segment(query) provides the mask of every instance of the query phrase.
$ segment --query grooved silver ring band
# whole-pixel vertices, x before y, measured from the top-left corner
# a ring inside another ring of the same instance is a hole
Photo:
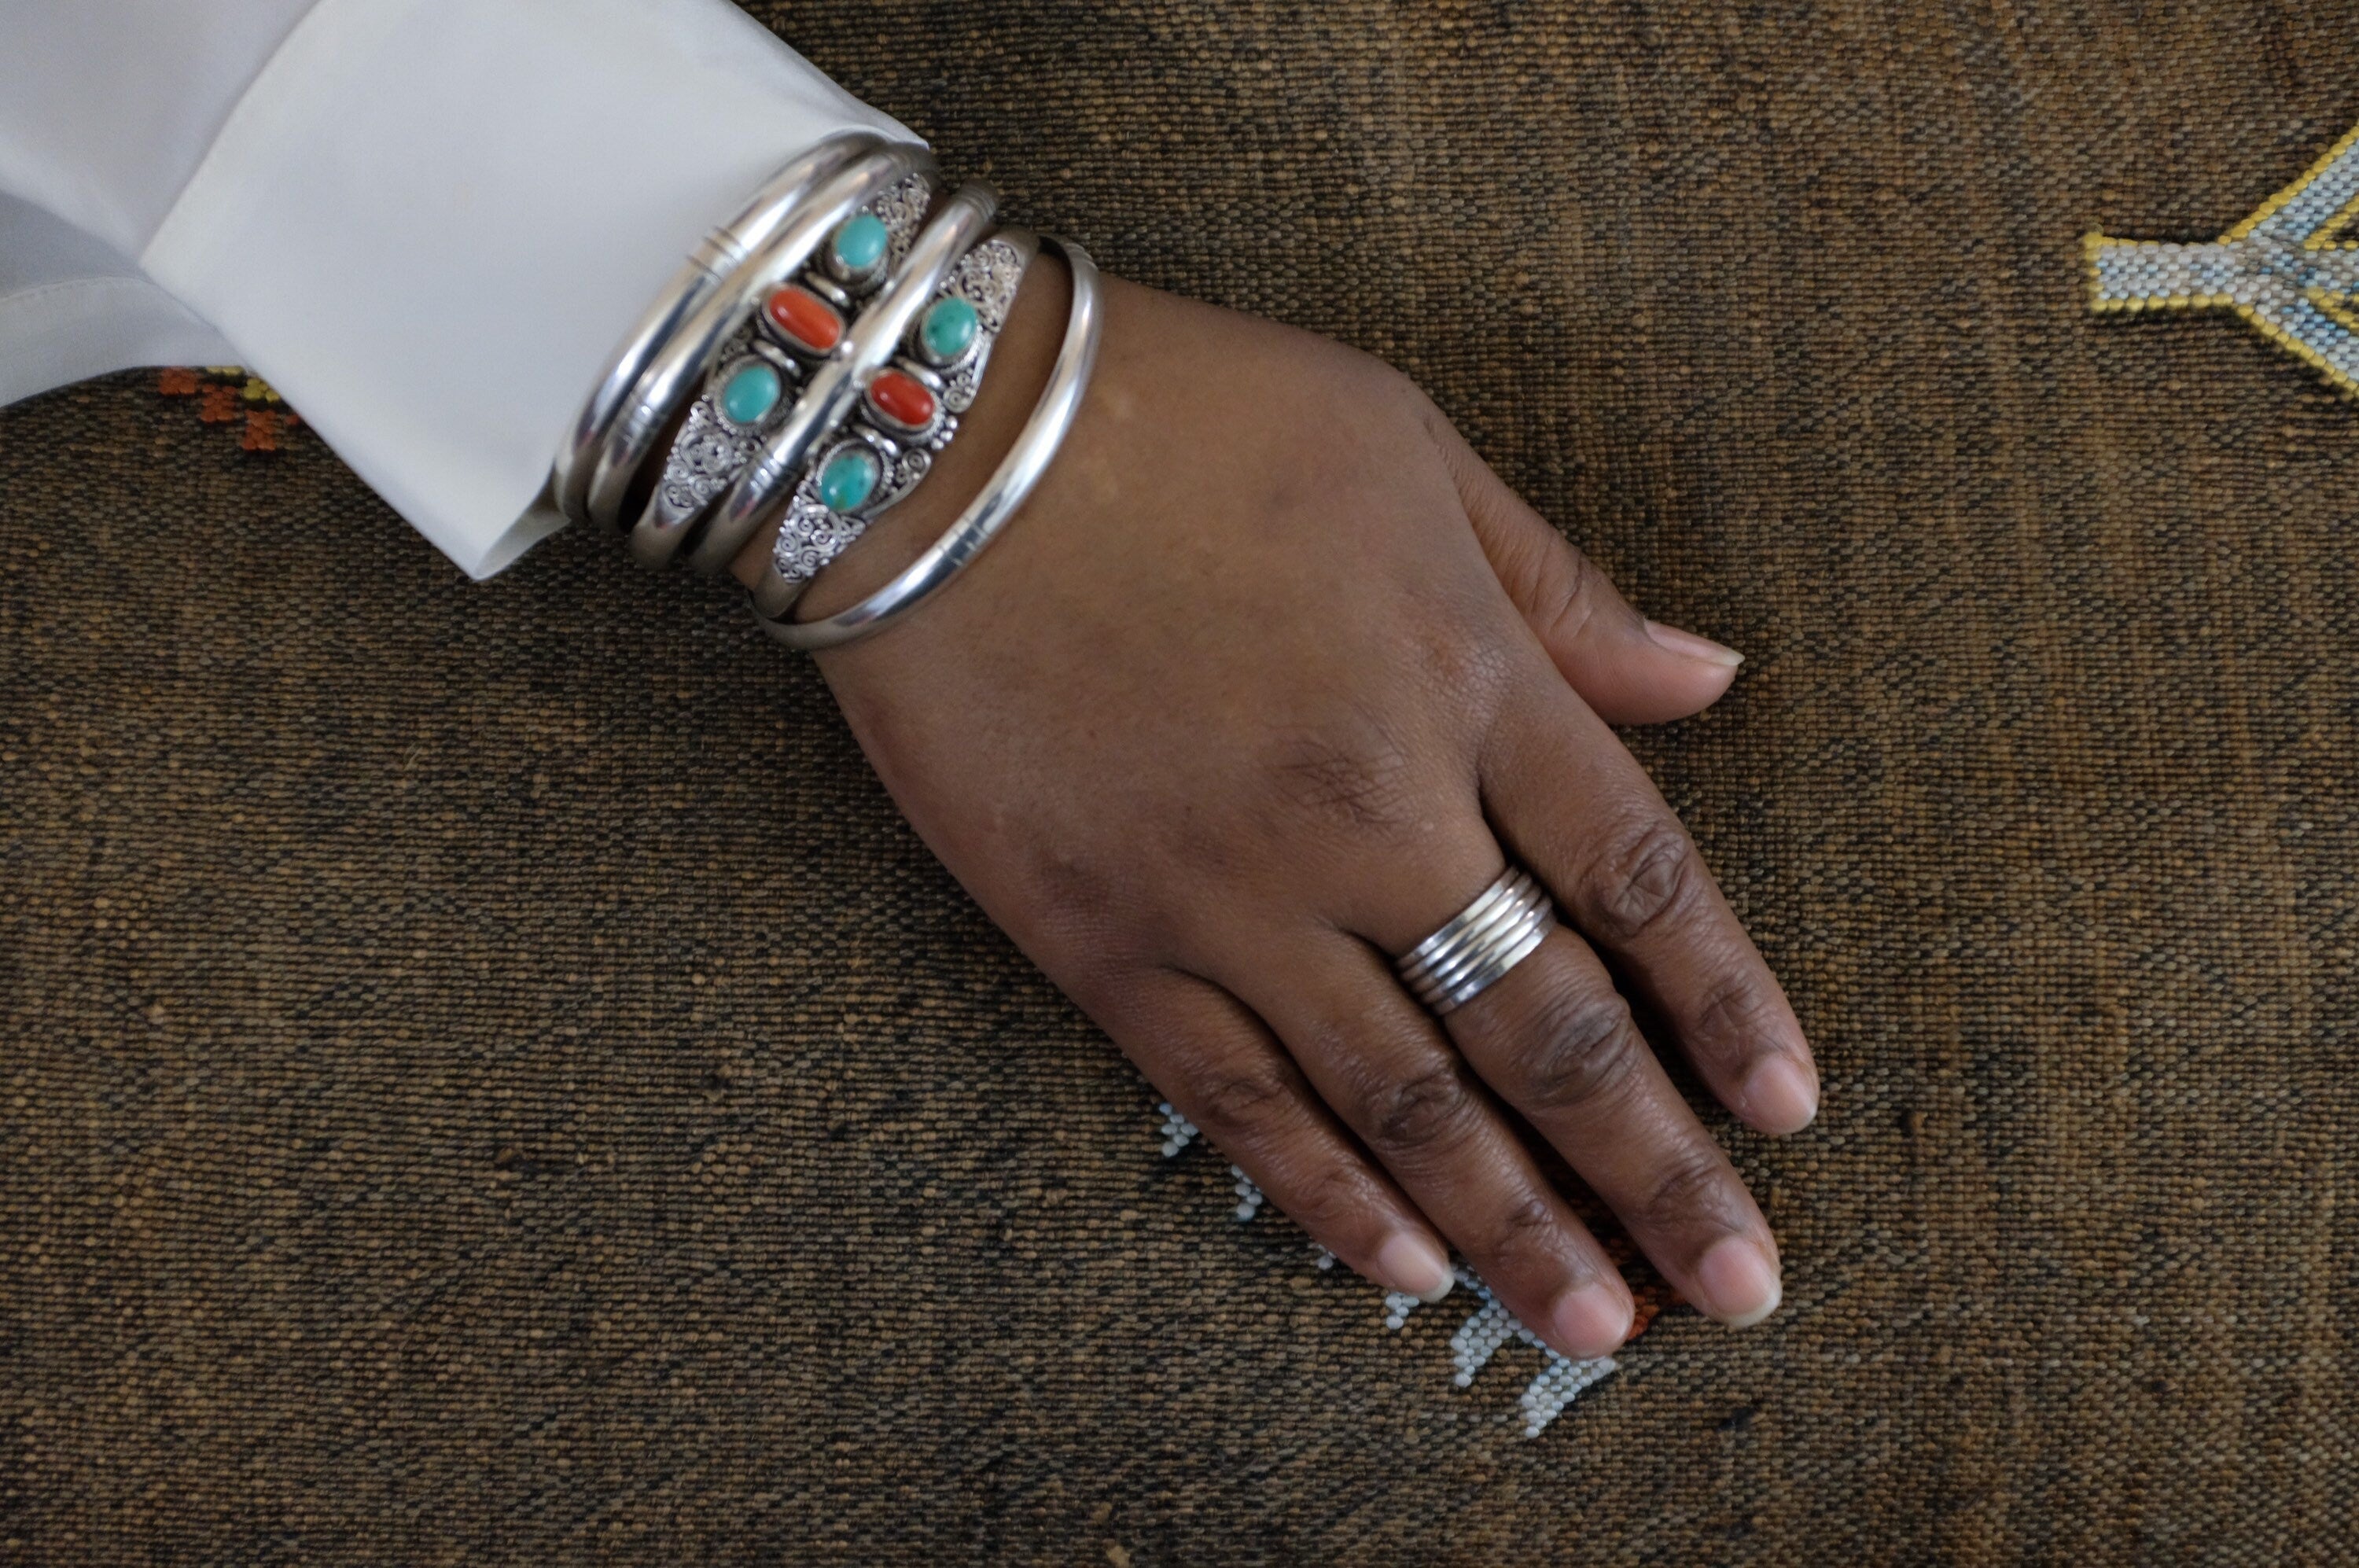
[[[1551,899],[1527,870],[1512,865],[1464,909],[1396,961],[1397,972],[1413,996],[1437,1017],[1446,1016],[1495,984],[1538,948],[1557,921]]]

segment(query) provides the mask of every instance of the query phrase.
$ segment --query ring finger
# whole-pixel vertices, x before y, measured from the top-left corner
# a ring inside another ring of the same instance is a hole
[[[1447,929],[1464,929],[1454,962],[1428,954],[1428,963],[1480,987],[1445,1013],[1440,1023],[1482,1080],[1555,1147],[1622,1221],[1636,1242],[1686,1298],[1719,1320],[1742,1326],[1768,1315],[1780,1299],[1777,1255],[1765,1221],[1736,1172],[1664,1073],[1601,961],[1579,936],[1559,925],[1534,947],[1527,940],[1548,903],[1528,904],[1496,888],[1496,846],[1456,876],[1429,872],[1408,886],[1449,888],[1460,896],[1454,909],[1439,920],[1430,897],[1394,895],[1366,925],[1368,936],[1389,952],[1409,953]],[[1485,985],[1475,956],[1486,953],[1513,964]]]

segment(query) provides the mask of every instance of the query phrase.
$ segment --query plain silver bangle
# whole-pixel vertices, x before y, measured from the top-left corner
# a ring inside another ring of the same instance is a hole
[[[619,526],[627,492],[674,417],[700,387],[712,358],[757,306],[763,289],[751,280],[758,274],[774,279],[800,267],[842,221],[906,176],[932,170],[931,153],[915,145],[873,143],[815,180],[800,201],[787,207],[777,231],[738,266],[651,355],[602,445],[587,481],[587,516],[607,529]]]
[[[1098,271],[1088,254],[1078,245],[1044,236],[1065,257],[1071,276],[1071,306],[1064,338],[1047,383],[1029,419],[984,488],[934,545],[882,588],[844,611],[804,624],[762,611],[757,598],[756,613],[773,637],[806,652],[839,647],[878,630],[943,587],[980,554],[1027,499],[1060,449],[1076,417],[1093,371],[1102,332],[1103,310]]]
[[[704,237],[608,362],[608,369],[585,401],[552,467],[551,489],[562,511],[572,522],[589,521],[588,499],[591,470],[625,402],[655,355],[756,247],[766,243],[804,199],[814,183],[856,154],[879,144],[879,136],[855,131],[824,140],[777,170],[739,213]]]
[[[788,416],[767,438],[750,463],[707,515],[702,533],[690,551],[690,562],[705,575],[718,575],[789,499],[807,458],[846,420],[874,375],[889,363],[919,313],[932,301],[945,277],[989,229],[998,201],[989,186],[971,181],[941,204],[911,247],[901,271],[863,310],[836,354],[814,368]]]

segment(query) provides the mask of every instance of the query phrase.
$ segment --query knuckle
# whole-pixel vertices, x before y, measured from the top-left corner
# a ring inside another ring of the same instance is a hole
[[[1636,1030],[1626,1004],[1612,990],[1583,987],[1561,992],[1544,1002],[1533,1023],[1531,1042],[1518,1065],[1522,1103],[1540,1111],[1569,1111],[1611,1100],[1630,1084],[1641,1060]]]
[[[1488,1252],[1494,1258],[1515,1258],[1545,1248],[1560,1225],[1557,1211],[1548,1199],[1536,1193],[1524,1196],[1507,1206],[1490,1228]]]
[[[1652,813],[1614,835],[1595,860],[1585,885],[1585,918],[1608,941],[1625,942],[1636,939],[1685,910],[1695,895],[1702,875],[1692,844],[1682,828],[1665,816]]]
[[[1476,1101],[1462,1073],[1456,1067],[1446,1065],[1387,1085],[1374,1094],[1367,1119],[1373,1140],[1382,1148],[1397,1153],[1413,1152],[1451,1140],[1463,1133],[1475,1111]]]
[[[1042,836],[1022,845],[1017,885],[1026,924],[1067,959],[1100,967],[1118,959],[1119,934],[1131,924],[1136,912],[1125,905],[1121,870],[1090,845]]]
[[[1764,987],[1754,975],[1740,972],[1723,977],[1711,986],[1694,1015],[1693,1029],[1704,1048],[1733,1056],[1753,1043],[1765,1042],[1775,1021],[1775,1010]]]
[[[1590,589],[1594,568],[1584,554],[1552,533],[1550,538],[1539,539],[1526,570],[1525,605],[1535,627],[1546,641],[1560,646],[1578,639],[1594,611],[1596,600]]]
[[[1644,1225],[1658,1232],[1692,1225],[1697,1221],[1719,1214],[1724,1207],[1726,1178],[1722,1161],[1712,1153],[1696,1148],[1680,1151],[1654,1174],[1638,1210]]]
[[[1283,735],[1270,746],[1266,769],[1277,794],[1292,817],[1307,817],[1332,827],[1360,833],[1388,830],[1414,818],[1417,776],[1408,750],[1380,723],[1369,720],[1301,730]]]
[[[1511,646],[1479,627],[1455,604],[1430,601],[1406,608],[1396,618],[1405,647],[1415,662],[1407,674],[1424,691],[1441,700],[1444,711],[1461,715],[1464,724],[1476,733],[1487,730],[1504,694],[1512,685],[1516,665]]]
[[[1282,1118],[1292,1104],[1295,1089],[1288,1074],[1273,1062],[1227,1066],[1206,1074],[1195,1087],[1196,1115],[1191,1118],[1218,1144],[1227,1149],[1236,1142],[1249,1141]]]
[[[1306,1230],[1318,1237],[1339,1236],[1364,1219],[1377,1214],[1384,1205],[1381,1192],[1369,1172],[1349,1160],[1326,1161],[1298,1185],[1277,1198],[1280,1209]]]

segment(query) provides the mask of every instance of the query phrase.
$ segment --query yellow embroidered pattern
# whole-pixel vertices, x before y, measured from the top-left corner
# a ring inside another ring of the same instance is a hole
[[[2359,214],[2359,128],[2354,128],[2302,176],[2216,242],[2189,244],[2116,240],[2092,232],[2083,241],[2092,309],[2099,312],[2201,309],[2228,309],[2321,373],[2342,392],[2359,397],[2359,245],[2339,237]]]

